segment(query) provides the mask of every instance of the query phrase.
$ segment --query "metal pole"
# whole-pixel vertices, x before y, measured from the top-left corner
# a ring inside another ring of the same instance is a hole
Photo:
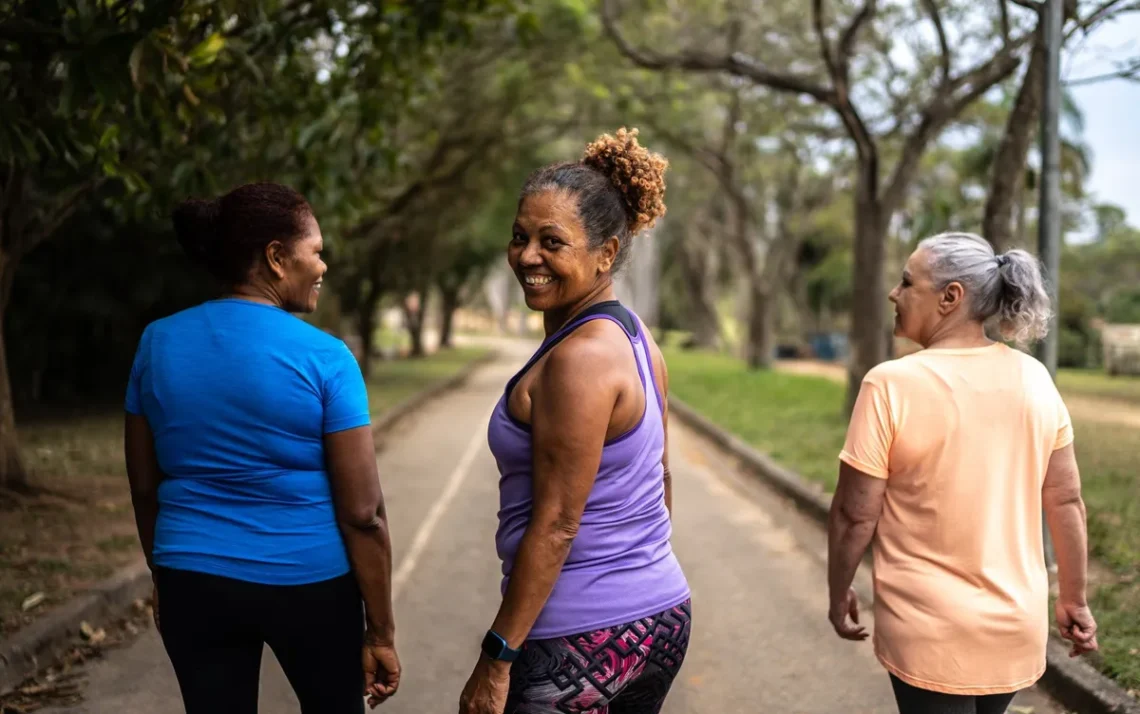
[[[1058,328],[1061,237],[1060,204],[1061,200],[1059,119],[1060,101],[1060,52],[1062,43],[1063,7],[1062,0],[1046,0],[1043,14],[1044,30],[1043,37],[1046,53],[1040,135],[1041,166],[1038,229],[1038,244],[1039,256],[1045,268],[1053,310],[1048,334],[1039,346],[1038,355],[1055,380],[1058,354]],[[1045,557],[1047,565],[1052,568],[1055,563],[1051,540],[1046,525],[1044,531]]]
[[[1062,42],[1063,0],[1046,0],[1043,19],[1046,56],[1040,136],[1041,170],[1039,205],[1038,236],[1039,255],[1044,265],[1049,284],[1054,316],[1047,336],[1040,345],[1039,357],[1055,378],[1058,350],[1057,318],[1061,236],[1060,205],[1061,201],[1059,120],[1060,100],[1060,51]]]

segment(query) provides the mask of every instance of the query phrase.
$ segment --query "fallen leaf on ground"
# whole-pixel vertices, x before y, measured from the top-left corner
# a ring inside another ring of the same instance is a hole
[[[81,633],[88,642],[96,645],[102,642],[106,637],[106,633],[104,629],[100,628],[94,628],[88,623],[85,621],[81,623],[80,628]]]
[[[21,605],[21,611],[26,612],[34,608],[43,603],[46,598],[45,592],[37,592],[24,599]]]

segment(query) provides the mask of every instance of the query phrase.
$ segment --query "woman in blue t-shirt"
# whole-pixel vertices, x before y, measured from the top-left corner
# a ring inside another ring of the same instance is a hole
[[[399,680],[390,591],[391,553],[382,493],[378,478],[366,390],[359,368],[346,344],[293,316],[315,310],[325,270],[320,229],[306,200],[289,187],[262,182],[243,186],[214,201],[185,201],[174,210],[173,221],[179,244],[227,287],[223,296],[150,324],[142,335],[130,377],[126,401],[125,452],[139,536],[155,582],[155,619],[175,671],[188,714],[256,713],[263,644],[273,649],[305,712],[363,713],[365,694],[373,706],[395,693]]]

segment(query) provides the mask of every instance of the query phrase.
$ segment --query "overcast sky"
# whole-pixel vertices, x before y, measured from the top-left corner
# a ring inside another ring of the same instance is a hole
[[[1072,87],[1072,91],[1085,115],[1085,141],[1092,148],[1093,164],[1088,189],[1098,201],[1118,204],[1126,210],[1131,224],[1140,227],[1140,82],[1117,79],[1090,85]],[[1081,49],[1066,58],[1062,68],[1064,78],[1075,79],[1113,71],[1109,60],[1140,56],[1140,13],[1134,13],[1098,30]]]

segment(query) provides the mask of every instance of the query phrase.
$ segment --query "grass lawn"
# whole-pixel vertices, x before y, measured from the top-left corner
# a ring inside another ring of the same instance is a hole
[[[370,406],[374,417],[395,406],[420,391],[455,376],[464,366],[486,354],[487,350],[480,348],[455,348],[444,352],[439,352],[421,359],[403,359],[374,362],[368,386]]]
[[[778,372],[749,372],[740,360],[722,355],[665,349],[671,392],[723,428],[728,429],[784,465],[833,491],[838,469],[837,455],[844,440],[846,421],[840,416],[844,393],[843,385],[823,378]],[[1127,688],[1140,691],[1140,480],[1136,475],[1136,464],[1140,459],[1140,431],[1132,427],[1076,422],[1076,442],[1088,512],[1090,549],[1094,557],[1113,572],[1118,580],[1092,588],[1092,606],[1100,624],[1102,652],[1093,662]],[[1087,373],[1066,372],[1060,377],[1063,391],[1119,397],[1132,394],[1140,404],[1140,379],[1115,378]],[[1106,385],[1116,391],[1101,392]]]
[[[23,423],[18,429],[25,458],[34,475],[33,483],[45,492],[29,497],[0,495],[0,626],[0,639],[111,574],[116,569],[138,557],[139,550],[122,453],[122,413],[114,409],[107,413]],[[478,350],[453,350],[422,359],[376,362],[368,392],[374,418],[418,391],[455,375],[463,366],[484,353]],[[21,604],[35,593],[44,593],[44,601],[24,613]]]
[[[1100,370],[1073,370],[1065,369],[1058,372],[1058,384],[1062,392],[1069,394],[1108,399],[1140,406],[1140,376],[1111,376]]]
[[[829,491],[833,490],[838,474],[838,454],[842,447],[846,430],[846,419],[842,417],[844,386],[825,378],[797,375],[774,371],[747,371],[740,360],[722,355],[665,348],[669,373],[670,391],[718,425],[740,436],[756,448],[809,479],[824,484]]]
[[[1082,474],[1082,489],[1089,513],[1088,522],[1090,549],[1094,557],[1113,571],[1120,580],[1101,585],[1092,591],[1092,605],[1100,630],[1101,652],[1096,662],[1102,670],[1135,692],[1140,692],[1140,481],[1135,473],[1140,451],[1140,429],[1104,424],[1083,424],[1078,421],[1075,426],[1077,451]]]

